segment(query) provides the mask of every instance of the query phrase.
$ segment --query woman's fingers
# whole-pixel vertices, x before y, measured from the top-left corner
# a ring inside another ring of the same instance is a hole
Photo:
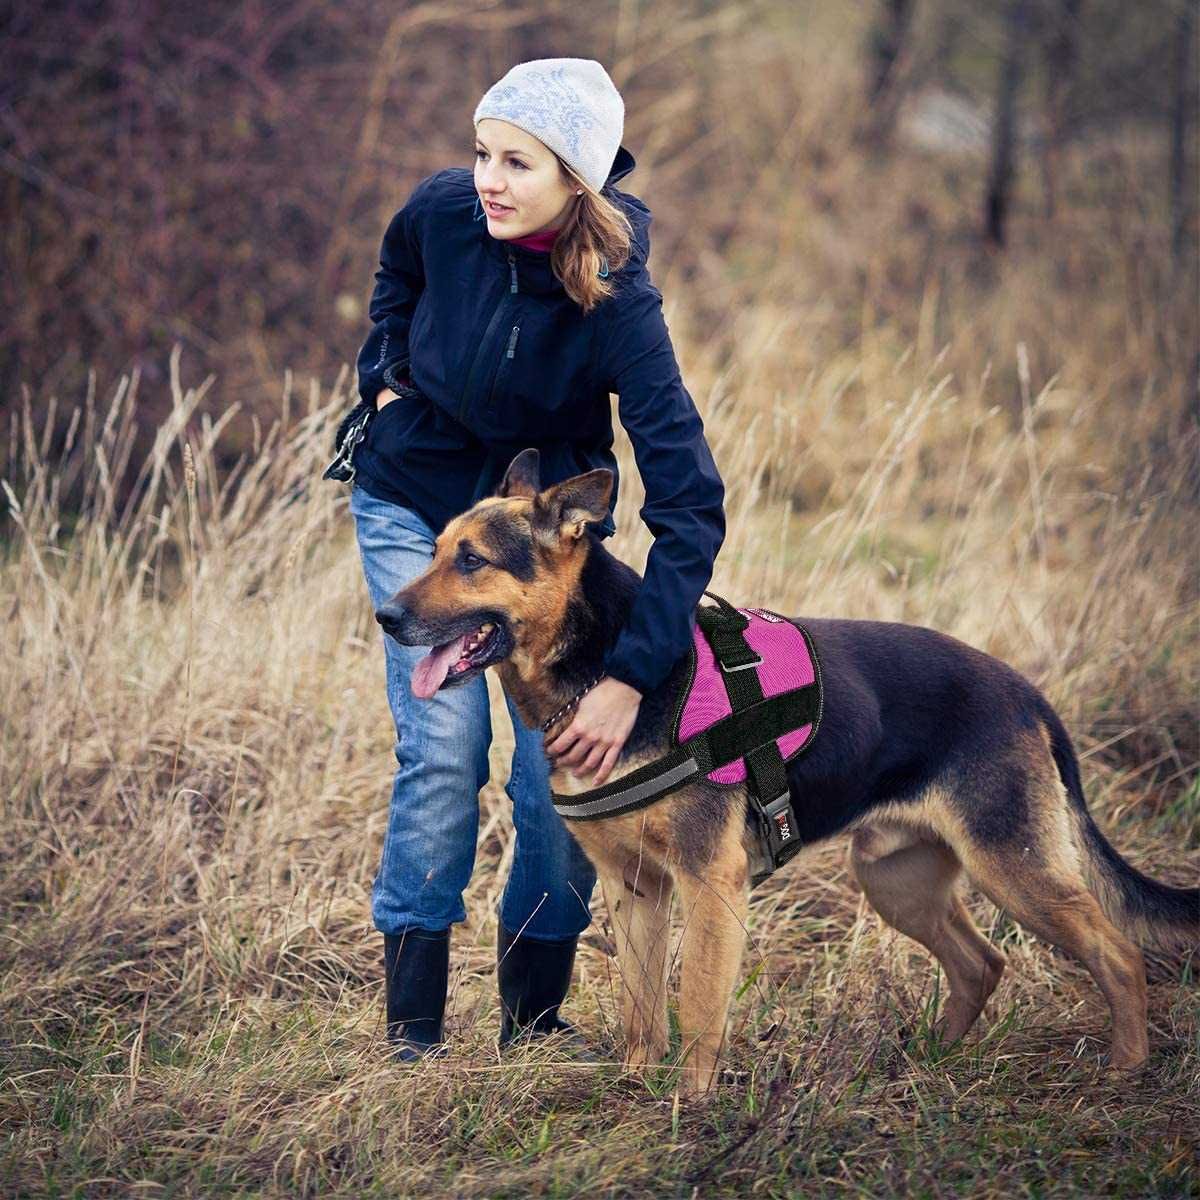
[[[605,742],[596,742],[584,760],[582,766],[581,774],[594,771],[598,768],[607,753],[611,748],[611,743]]]
[[[613,745],[604,756],[600,766],[594,777],[593,782],[596,786],[602,785],[606,780],[619,754],[620,746]]]
[[[612,770],[635,722],[640,696],[636,691],[617,681],[605,679],[581,701],[580,708],[566,728],[560,734],[544,743],[546,754],[554,767],[567,769],[578,778],[593,774],[595,784],[602,783]],[[629,696],[636,698],[630,705]]]
[[[562,756],[577,740],[583,732],[574,721],[561,732],[545,744],[546,753],[552,757]]]
[[[558,765],[573,768],[580,766],[593,750],[595,745],[591,740],[581,736],[574,744],[568,752],[562,755],[556,760]]]
[[[545,751],[552,760],[559,762],[563,761],[569,750],[576,744],[577,736],[572,726],[545,745]]]
[[[609,738],[580,733],[572,737],[572,727],[546,746],[546,753],[556,767],[571,769],[578,776],[586,774],[602,766],[606,758],[614,761],[619,747]],[[559,746],[564,748],[560,751],[555,748]]]

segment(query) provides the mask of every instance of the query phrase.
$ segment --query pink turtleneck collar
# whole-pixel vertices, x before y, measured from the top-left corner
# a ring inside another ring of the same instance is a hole
[[[557,238],[558,230],[550,230],[518,238],[510,239],[512,243],[527,249],[542,252],[550,252]]]

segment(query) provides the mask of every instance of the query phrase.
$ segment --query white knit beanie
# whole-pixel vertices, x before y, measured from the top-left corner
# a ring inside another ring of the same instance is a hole
[[[485,93],[474,113],[474,124],[488,118],[503,120],[527,132],[551,149],[595,191],[599,193],[610,173],[623,133],[624,107],[620,94],[602,65],[598,61],[576,58],[549,58],[517,64]]]

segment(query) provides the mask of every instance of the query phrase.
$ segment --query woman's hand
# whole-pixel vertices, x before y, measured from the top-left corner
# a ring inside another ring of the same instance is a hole
[[[376,398],[376,407],[377,411],[381,411],[389,402],[398,398],[397,393],[385,387],[378,394]]]
[[[617,759],[635,723],[642,693],[619,680],[606,676],[582,697],[570,725],[552,740],[545,743],[545,750],[553,766],[569,768],[578,779],[594,769],[593,785],[598,786],[604,783]]]

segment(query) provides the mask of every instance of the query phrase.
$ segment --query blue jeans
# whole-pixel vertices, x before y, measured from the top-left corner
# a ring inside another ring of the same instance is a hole
[[[462,895],[473,871],[479,818],[478,793],[489,779],[489,748],[492,736],[488,688],[482,675],[459,687],[439,691],[429,700],[416,699],[409,688],[412,669],[429,648],[403,646],[381,632],[386,660],[387,695],[397,734],[395,753],[397,762],[381,864],[373,886],[372,917],[380,932],[396,934],[411,926],[440,931],[466,918]],[[538,940],[561,939],[578,934],[590,923],[589,902],[595,881],[595,871],[551,805],[548,763],[540,730],[527,728],[506,695],[516,737],[507,792],[512,803],[516,840],[512,864],[498,913],[507,929]],[[414,510],[376,498],[354,485],[349,503],[371,602],[376,609],[428,568],[436,535]]]

